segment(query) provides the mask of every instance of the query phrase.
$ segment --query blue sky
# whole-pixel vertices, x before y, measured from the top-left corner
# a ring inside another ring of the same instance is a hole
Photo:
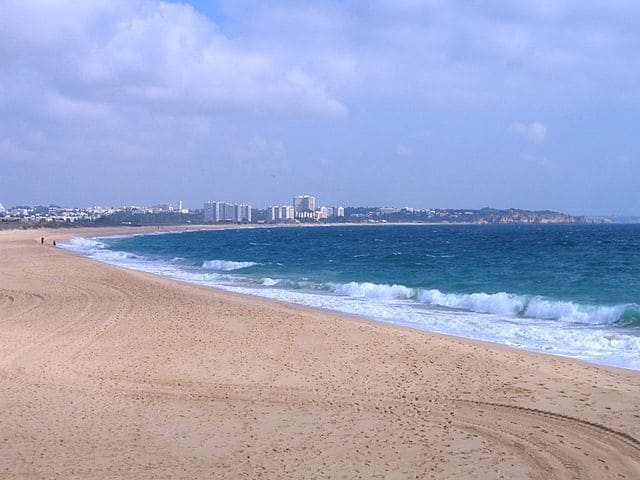
[[[9,0],[0,3],[0,204],[55,203],[67,205],[176,203],[181,198],[187,206],[198,207],[207,199],[249,202],[257,206],[288,202],[295,193],[314,193],[322,204],[479,208],[485,206],[560,210],[578,214],[640,214],[636,183],[640,175],[640,56],[640,5],[631,1],[503,1],[449,2],[437,0],[310,2],[277,1],[191,2],[96,0],[92,2]]]

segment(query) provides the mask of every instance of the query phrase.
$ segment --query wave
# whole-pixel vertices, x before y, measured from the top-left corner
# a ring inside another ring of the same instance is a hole
[[[554,319],[569,322],[588,324],[611,324],[620,322],[625,314],[632,314],[634,310],[638,311],[639,306],[627,305],[603,306],[586,305],[563,301],[555,301],[538,298],[532,298],[524,310],[524,316],[543,319]]]
[[[446,294],[436,290],[429,290],[418,293],[417,298],[422,303],[477,312],[546,320],[554,320],[567,323],[591,325],[598,325],[617,324],[623,326],[629,326],[640,325],[640,306],[635,304],[607,305],[592,305],[551,299],[537,296],[519,295],[502,292],[491,294],[484,293],[464,294]]]
[[[526,300],[520,296],[503,292],[488,294],[483,292],[470,294],[458,294],[444,293],[436,289],[419,291],[415,298],[422,303],[451,308],[467,310],[482,313],[489,313],[514,316],[523,313],[526,304]]]
[[[416,294],[413,289],[400,285],[388,285],[365,282],[363,283],[351,282],[346,284],[328,284],[329,290],[339,294],[353,297],[379,299],[383,300],[400,299],[410,299]]]
[[[507,345],[640,370],[640,337],[637,332],[640,325],[640,306],[634,303],[619,305],[593,305],[538,296],[503,292],[453,293],[435,289],[415,288],[399,284],[387,284],[370,282],[324,283],[319,279],[270,277],[243,273],[242,269],[260,264],[226,260],[208,260],[199,268],[185,259],[168,255],[164,258],[136,256],[129,252],[109,250],[108,238],[76,238],[61,243],[62,247],[104,262],[166,276],[178,280],[305,305],[348,313],[425,330],[502,343]]]
[[[368,282],[313,284],[306,282],[303,288],[328,291],[335,294],[358,298],[387,301],[396,300],[412,301],[422,304],[480,313],[545,320],[553,320],[575,324],[596,325],[617,324],[621,326],[640,326],[640,306],[636,304],[609,305],[591,305],[551,299],[538,296],[524,295],[503,292],[493,293],[482,292],[469,294],[445,293],[436,289],[426,289],[412,288],[396,284],[379,284]],[[286,283],[269,278],[263,280],[263,285],[268,286],[282,285]]]
[[[307,279],[301,280],[270,278],[253,279],[230,275],[223,279],[216,277],[217,281],[237,283],[259,284],[263,287],[302,291],[317,291],[354,298],[381,301],[401,301],[478,313],[560,322],[579,325],[612,325],[626,327],[640,327],[640,305],[634,303],[614,305],[594,305],[560,300],[544,297],[503,292],[491,293],[449,293],[434,289],[411,288],[400,284],[381,284],[370,282],[328,283],[317,283]],[[134,266],[129,263],[145,263],[149,259],[126,252],[111,250],[98,238],[88,238],[74,237],[64,243],[66,248],[106,262]],[[231,272],[258,265],[257,262],[221,260],[217,259],[203,262],[201,268],[215,272]],[[177,263],[181,258],[176,256],[171,263]],[[215,281],[212,277],[206,281]],[[213,273],[205,275],[221,275]],[[155,264],[154,269],[160,268]]]
[[[209,260],[202,263],[202,268],[206,269],[222,271],[229,271],[242,269],[257,265],[257,263],[253,262],[242,262],[222,260]]]
[[[73,237],[62,243],[79,249],[89,249],[104,248],[105,244],[97,240],[98,239],[79,237]]]
[[[60,247],[100,260],[111,263],[135,259],[142,260],[145,258],[125,251],[109,250],[106,244],[102,242],[97,238],[91,238],[73,237],[68,240],[60,243]]]

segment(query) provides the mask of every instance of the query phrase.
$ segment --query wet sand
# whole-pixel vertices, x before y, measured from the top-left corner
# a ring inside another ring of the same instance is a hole
[[[640,478],[640,373],[393,326],[346,316],[192,285],[98,263],[40,243],[40,236],[60,240],[69,235],[105,235],[122,230],[0,231],[0,478],[621,478]]]

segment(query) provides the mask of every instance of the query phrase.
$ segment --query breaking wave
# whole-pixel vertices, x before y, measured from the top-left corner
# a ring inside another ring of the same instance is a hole
[[[365,282],[351,282],[343,284],[324,284],[317,287],[341,295],[359,298],[382,300],[411,300],[424,304],[479,313],[485,313],[548,320],[555,320],[570,323],[595,325],[612,324],[616,323],[626,326],[640,325],[640,306],[636,304],[628,304],[608,306],[604,305],[591,305],[550,299],[538,296],[522,295],[503,292],[493,293],[473,293],[469,294],[445,293],[435,289],[417,289],[399,285],[390,285]]]
[[[138,256],[128,252],[113,250],[109,250],[105,244],[97,239],[91,238],[73,237],[65,242],[60,243],[60,247],[106,262],[111,263],[135,259],[141,260],[145,257]]]
[[[181,238],[174,250],[157,255],[144,253],[145,256],[119,250],[109,237],[75,238],[59,243],[61,247],[103,262],[166,276],[174,279],[316,307],[348,313],[420,329],[503,343],[508,345],[640,370],[640,302],[631,296],[629,303],[607,304],[602,302],[573,299],[550,293],[546,296],[529,294],[525,288],[518,292],[492,291],[490,286],[478,287],[476,293],[434,289],[379,282],[332,282],[323,275],[308,278],[299,273],[289,272],[284,264],[255,257],[264,263],[215,259],[204,260],[219,255],[234,259],[235,253],[214,253],[212,249],[207,255],[193,256]],[[261,269],[249,269],[259,264]],[[235,258],[244,258],[242,252]]]
[[[381,301],[400,301],[472,312],[504,316],[556,321],[578,325],[613,325],[627,327],[640,327],[640,305],[634,303],[614,305],[592,305],[531,295],[502,292],[492,293],[449,293],[434,289],[411,288],[400,284],[381,284],[370,282],[328,283],[317,283],[306,280],[299,281],[266,277],[258,280],[225,277],[227,281],[236,280],[260,285],[269,288],[277,287],[292,290],[318,291],[353,298]],[[128,252],[111,250],[99,239],[75,237],[68,240],[64,246],[70,250],[110,263],[146,263],[144,257],[134,255]],[[255,262],[222,260],[217,259],[203,262],[201,268],[217,272],[231,272],[259,265]],[[193,275],[198,278],[198,273],[181,272],[180,277]],[[128,265],[140,269],[140,265]]]
[[[90,238],[76,237],[71,237],[66,243],[69,247],[73,247],[77,249],[93,249],[104,248],[105,244],[95,239]]]
[[[242,269],[257,265],[257,263],[253,262],[242,262],[222,260],[209,260],[202,263],[202,268],[207,269],[221,271],[229,271]]]

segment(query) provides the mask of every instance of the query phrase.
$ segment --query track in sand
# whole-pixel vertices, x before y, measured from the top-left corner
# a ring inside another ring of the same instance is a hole
[[[80,477],[183,478],[416,478],[500,478],[573,479],[640,478],[639,418],[640,378],[638,374],[459,341],[266,301],[254,300],[101,265],[51,249],[36,248],[27,241],[0,248],[0,478]]]

